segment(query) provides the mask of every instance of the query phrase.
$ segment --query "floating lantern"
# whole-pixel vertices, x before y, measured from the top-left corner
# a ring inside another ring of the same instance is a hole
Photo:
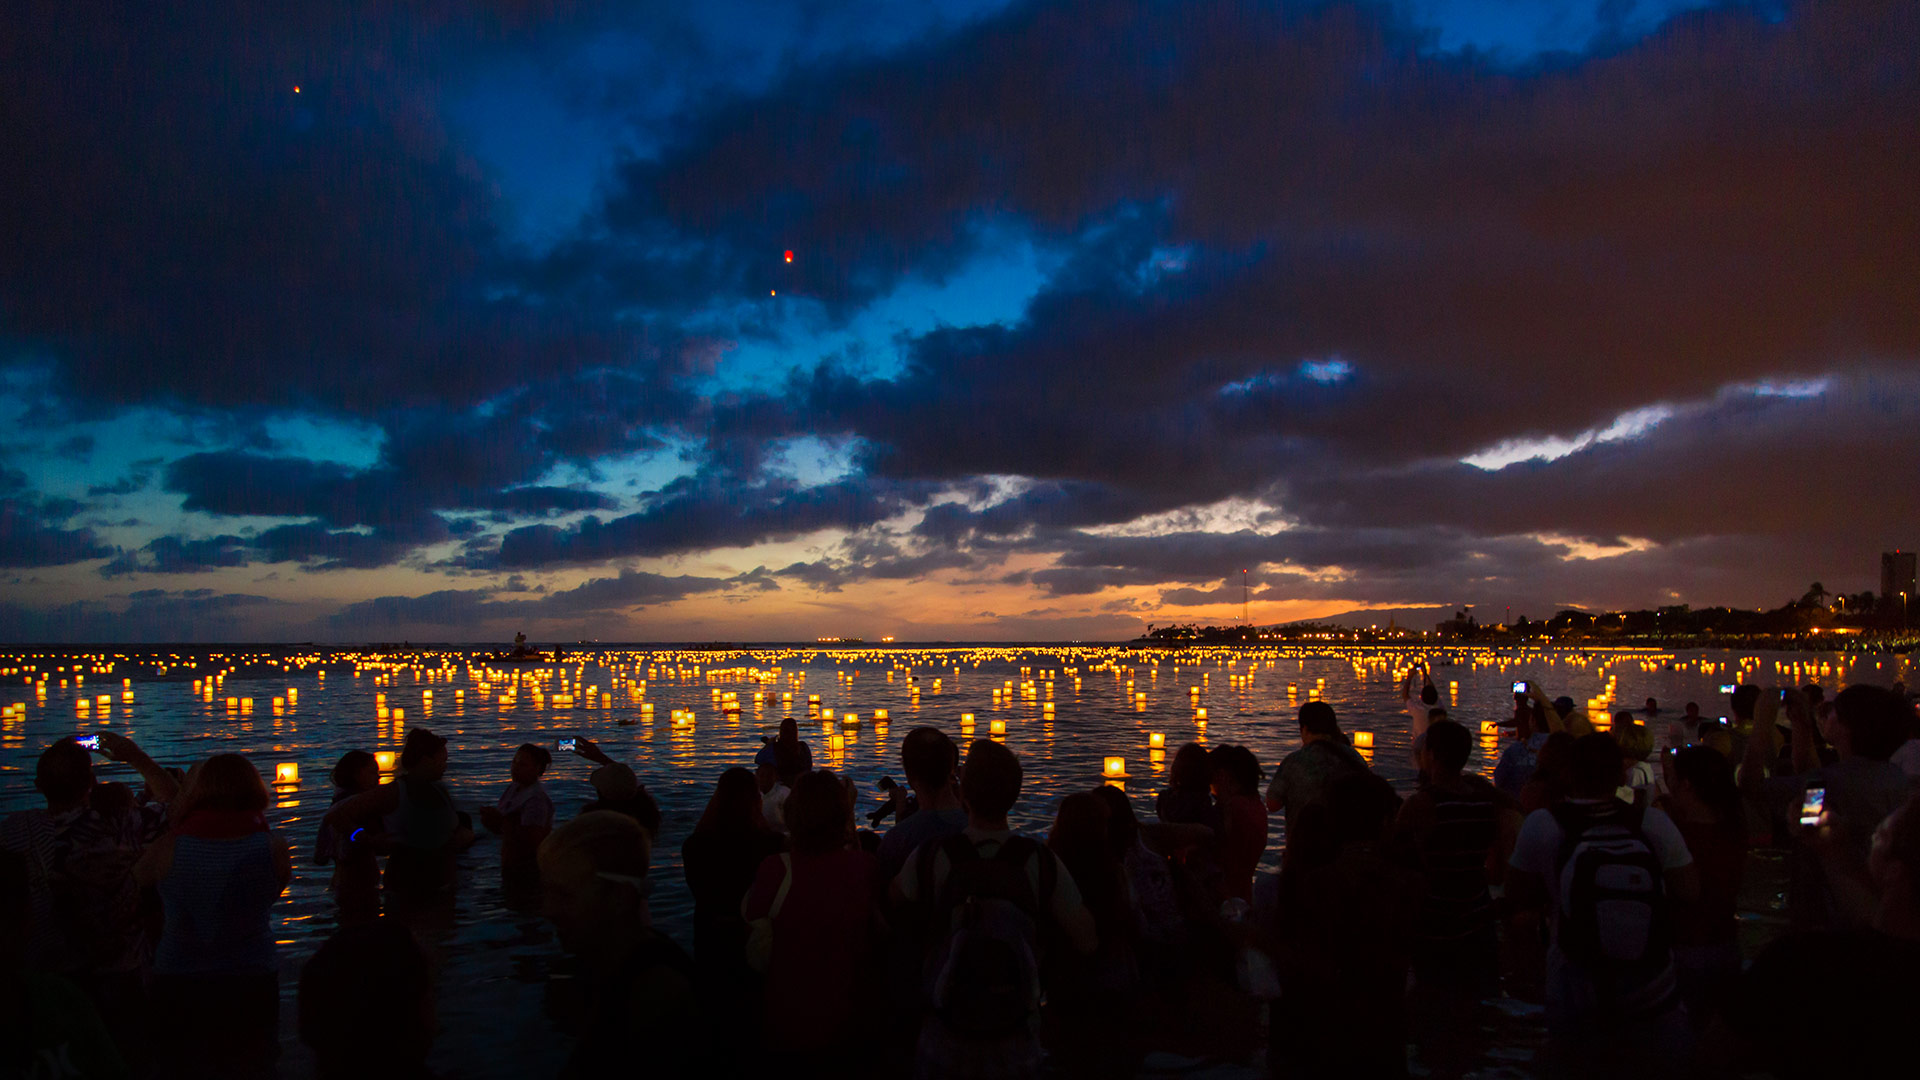
[[[1374,733],[1366,731],[1355,731],[1352,737],[1352,745],[1359,749],[1372,749],[1374,745]]]
[[[1149,733],[1149,746],[1153,749],[1164,749],[1165,745],[1165,734],[1159,732]]]
[[[297,763],[287,762],[277,763],[275,770],[275,784],[297,784],[299,780],[299,771]]]
[[[1103,763],[1103,776],[1108,779],[1126,779],[1123,757],[1105,757]]]
[[[1195,719],[1203,723],[1208,719],[1208,710],[1204,707],[1195,709]]]
[[[1005,736],[1007,729],[1006,720],[998,719],[990,721],[990,734],[996,736]]]
[[[390,772],[394,769],[397,756],[394,751],[375,751],[375,756],[377,767],[381,772]]]
[[[837,734],[831,737],[829,746],[832,751],[844,751],[846,743],[845,736]]]

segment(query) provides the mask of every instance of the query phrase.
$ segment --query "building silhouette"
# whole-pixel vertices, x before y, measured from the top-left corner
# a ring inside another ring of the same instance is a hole
[[[1916,592],[1916,552],[1896,550],[1892,552],[1883,552],[1881,559],[1880,595],[1884,598],[1892,598],[1905,594],[1911,598]]]

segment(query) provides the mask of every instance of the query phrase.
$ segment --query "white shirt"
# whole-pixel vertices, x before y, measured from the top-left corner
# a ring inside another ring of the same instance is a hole
[[[522,784],[512,781],[497,801],[496,807],[503,817],[516,821],[522,826],[532,828],[552,828],[556,809],[542,783]]]
[[[783,784],[776,782],[774,786],[763,795],[763,816],[770,827],[783,834],[787,831],[784,821],[784,804],[791,790]]]
[[[1900,767],[1904,773],[1910,777],[1920,777],[1920,739],[1910,739],[1900,746],[1889,759],[1892,763]]]
[[[1550,810],[1535,810],[1525,818],[1509,862],[1513,869],[1539,876],[1544,885],[1549,899],[1549,911],[1559,912],[1560,868],[1558,864],[1564,832]],[[1649,808],[1644,813],[1641,823],[1641,832],[1665,871],[1670,871],[1690,865],[1693,860],[1679,831],[1667,814],[1658,808]],[[1568,799],[1569,804],[1588,806],[1600,805],[1598,800]]]

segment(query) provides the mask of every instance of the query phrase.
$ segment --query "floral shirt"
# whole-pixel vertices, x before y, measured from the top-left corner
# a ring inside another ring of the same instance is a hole
[[[60,974],[137,971],[150,958],[152,942],[138,913],[138,893],[131,869],[149,844],[167,830],[166,806],[150,804],[105,814],[88,806],[56,814],[42,808],[16,812],[0,823],[0,847],[24,856],[27,863],[30,911],[27,963],[38,970]]]

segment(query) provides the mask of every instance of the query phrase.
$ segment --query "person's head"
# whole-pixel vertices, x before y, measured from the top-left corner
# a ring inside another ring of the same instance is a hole
[[[1745,814],[1732,763],[1723,755],[1706,746],[1686,746],[1666,756],[1667,783],[1676,804],[1696,803],[1719,817],[1725,825],[1745,831]]]
[[[313,1050],[321,1080],[414,1076],[421,1073],[437,1029],[432,978],[428,957],[404,925],[389,918],[340,929],[320,947],[301,970],[298,989],[298,1028],[301,1041]]]
[[[1882,931],[1898,933],[1910,939],[1920,933],[1920,795],[1916,795],[1882,821],[1874,832],[1868,861],[1870,874],[1879,894],[1876,924]]]
[[[1047,838],[1047,846],[1058,854],[1099,852],[1103,858],[1110,854],[1110,846],[1107,838],[1109,810],[1104,800],[1092,790],[1069,795],[1062,799]]]
[[[1825,689],[1816,683],[1809,683],[1801,686],[1801,691],[1811,706],[1818,706],[1825,698]]]
[[[1749,722],[1753,719],[1755,707],[1761,693],[1760,687],[1753,684],[1744,684],[1737,687],[1730,697],[1730,708],[1732,716],[1739,722]]]
[[[539,781],[551,763],[551,753],[542,746],[532,743],[525,743],[518,747],[510,764],[510,776],[513,781],[522,784],[531,784]]]
[[[1653,733],[1646,725],[1632,722],[1621,723],[1617,721],[1611,734],[1620,747],[1625,758],[1635,762],[1647,760],[1652,754],[1655,748],[1655,738]]]
[[[845,848],[852,835],[853,824],[847,788],[839,776],[830,770],[818,770],[801,774],[783,807],[782,815],[787,828],[790,846],[796,854],[822,854]]]
[[[1022,778],[1021,766],[1014,752],[992,739],[978,739],[970,746],[963,775],[962,794],[972,820],[980,822],[1001,822],[1018,799]]]
[[[1874,761],[1886,761],[1910,736],[1911,710],[1901,698],[1886,689],[1866,684],[1856,684],[1841,691],[1834,700],[1832,718],[1821,732],[1842,756],[1855,756]]]
[[[1571,715],[1575,710],[1576,704],[1570,696],[1564,695],[1554,699],[1552,703],[1554,711],[1563,719]]]
[[[175,812],[181,817],[197,811],[217,812],[260,813],[271,803],[270,793],[259,772],[246,756],[235,753],[215,754],[197,765],[191,773],[187,788],[179,797]]]
[[[1323,701],[1309,701],[1301,706],[1298,711],[1298,722],[1304,739],[1336,737],[1341,734],[1336,714],[1331,705]]]
[[[372,753],[362,750],[349,750],[338,760],[331,773],[331,781],[335,787],[346,791],[357,792],[369,790],[379,785],[379,773],[377,761]]]
[[[436,782],[444,776],[447,765],[447,741],[428,728],[408,728],[399,760],[400,771],[409,778]]]
[[[1575,739],[1569,732],[1552,732],[1543,743],[1537,755],[1534,778],[1547,789],[1549,799],[1553,800],[1564,796],[1570,783],[1572,751]]]
[[[1224,745],[1213,750],[1209,756],[1209,763],[1212,771],[1211,782],[1215,793],[1223,798],[1234,796],[1251,796],[1259,793],[1262,774],[1257,758],[1246,747],[1238,745]]]
[[[554,924],[563,948],[573,954],[601,956],[631,940],[636,930],[651,923],[646,900],[651,841],[645,830],[629,816],[609,811],[593,811],[581,814],[555,829],[541,844],[538,853],[545,914]]]
[[[1207,792],[1211,786],[1212,769],[1210,757],[1206,748],[1197,743],[1189,742],[1178,749],[1170,770],[1170,789],[1179,792]]]
[[[1431,682],[1427,682],[1423,686],[1419,696],[1421,701],[1429,707],[1434,706],[1438,703],[1439,697],[1437,689]]]
[[[84,803],[94,783],[90,753],[71,736],[56,741],[44,750],[38,760],[35,777],[35,786],[42,793],[50,810],[59,811],[76,808]]]
[[[795,718],[788,716],[783,719],[779,727],[778,742],[787,746],[796,746],[799,742],[798,727]]]
[[[1607,734],[1596,733],[1576,738],[1570,751],[1570,793],[1573,797],[1592,799],[1611,797],[1624,780],[1625,758],[1618,743]]]
[[[1654,698],[1650,697],[1645,700],[1644,710],[1649,713],[1655,713],[1659,711],[1658,701]]]
[[[1697,720],[1700,716],[1700,708],[1697,702],[1688,701],[1684,707],[1684,718],[1690,720]]]
[[[1132,851],[1138,842],[1139,824],[1130,801],[1124,791],[1111,784],[1101,784],[1093,789],[1093,794],[1102,800],[1108,811],[1108,834],[1110,847],[1117,858],[1124,858],[1128,852]]]
[[[1420,765],[1430,778],[1439,779],[1458,775],[1464,768],[1471,755],[1473,739],[1464,726],[1451,720],[1440,720],[1427,728]]]
[[[719,777],[712,795],[694,830],[696,834],[715,832],[742,832],[766,827],[762,806],[761,794],[754,775],[744,768],[734,767],[726,770]]]
[[[1326,801],[1332,829],[1340,845],[1375,842],[1382,838],[1392,824],[1399,810],[1400,800],[1389,782],[1370,771],[1345,775],[1329,788]]]
[[[1098,920],[1113,915],[1118,886],[1114,857],[1108,833],[1109,810],[1104,800],[1092,791],[1071,794],[1062,800],[1046,842],[1079,887],[1088,908]]]
[[[958,762],[957,748],[949,737],[936,727],[920,726],[910,730],[901,743],[901,763],[910,787],[917,791],[930,795],[943,790],[951,781]]]

